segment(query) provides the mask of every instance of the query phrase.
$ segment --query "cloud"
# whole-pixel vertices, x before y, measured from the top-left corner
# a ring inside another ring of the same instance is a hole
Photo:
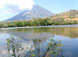
[[[0,9],[1,9],[6,13],[14,12],[18,12],[25,9],[31,9],[34,4],[33,0],[0,0]]]
[[[21,8],[15,5],[8,5],[10,4],[6,5],[6,7],[4,7],[3,12],[4,13],[10,13],[13,12],[11,13],[15,12],[16,13],[22,11],[22,9],[19,9]]]

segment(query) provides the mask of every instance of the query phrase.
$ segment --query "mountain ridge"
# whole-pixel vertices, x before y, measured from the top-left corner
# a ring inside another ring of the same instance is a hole
[[[47,10],[37,5],[34,5],[32,9],[28,11],[26,10],[15,16],[6,20],[3,21],[14,21],[25,20],[29,20],[33,18],[44,18],[49,17],[53,15],[54,15],[54,14]]]

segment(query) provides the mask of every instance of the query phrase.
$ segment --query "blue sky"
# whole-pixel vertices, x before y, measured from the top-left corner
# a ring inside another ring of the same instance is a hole
[[[56,14],[59,13],[67,11],[73,9],[75,9],[75,0],[40,0],[42,1],[38,0],[35,0],[35,3],[43,7]],[[78,2],[78,1],[77,0],[77,2]],[[76,4],[77,4],[77,3],[76,2]]]
[[[18,0],[20,1],[16,0],[0,0],[0,21],[3,20],[10,18],[18,14],[24,10],[27,9],[31,9],[32,7],[32,5],[36,4],[50,11],[55,14],[56,14],[67,11],[75,9],[78,10],[78,0]],[[4,1],[5,1],[5,2],[4,3]],[[9,2],[8,3],[8,1],[9,1]]]

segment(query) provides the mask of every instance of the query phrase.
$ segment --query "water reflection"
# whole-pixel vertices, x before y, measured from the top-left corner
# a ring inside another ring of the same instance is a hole
[[[34,34],[38,33],[39,34],[40,32],[40,34],[43,33],[48,33],[56,35],[66,36],[72,38],[77,38],[78,36],[78,27],[54,27],[50,28],[52,27],[48,28],[47,27],[45,28],[24,28],[20,29],[22,28],[16,29],[11,29],[6,31],[11,34],[11,33],[17,35],[18,37],[19,33],[22,37],[22,35],[25,36],[25,35],[28,37],[29,33],[30,35],[34,35]],[[28,34],[28,35],[26,35],[27,32]],[[33,36],[33,37],[34,37],[35,36]],[[24,36],[24,38],[25,38],[25,37]]]
[[[64,56],[67,57],[78,57],[78,52],[77,54],[78,48],[78,43],[77,45],[78,41],[78,27],[45,27],[47,28],[43,27],[45,28],[26,28],[12,29],[0,29],[0,57],[6,57],[3,55],[7,53],[4,51],[8,51],[5,49],[7,48],[6,45],[6,38],[11,37],[9,36],[14,35],[14,37],[23,39],[21,40],[17,43],[21,43],[21,45],[26,46],[32,47],[30,46],[34,44],[34,46],[38,46],[36,45],[40,46],[44,46],[44,47],[47,46],[48,41],[51,37],[55,39],[53,40],[61,40],[62,42],[63,45],[64,43],[63,51],[64,49],[63,54]],[[34,43],[35,39],[37,41],[41,41],[39,43],[35,42]],[[43,48],[41,50],[45,51],[45,49]],[[26,49],[25,51],[27,51]]]
[[[50,38],[49,40],[48,38],[48,42],[47,42],[43,43],[45,42],[41,43],[43,41],[40,39],[33,39],[32,42],[33,40],[33,45],[31,45],[30,49],[29,47],[25,48],[23,48],[27,46],[22,46],[22,44],[18,43],[14,37],[12,35],[12,38],[11,36],[9,40],[9,38],[5,40],[7,40],[8,53],[8,57],[63,57],[62,53],[61,55],[62,50],[61,47],[62,45],[60,41],[56,41]],[[45,46],[41,46],[41,44],[45,43],[43,44],[47,43],[46,44]],[[28,49],[29,50],[25,52],[27,53],[24,53],[25,51],[26,50]]]

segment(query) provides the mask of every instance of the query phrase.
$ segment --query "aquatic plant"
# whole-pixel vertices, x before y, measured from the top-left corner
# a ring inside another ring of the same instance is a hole
[[[31,55],[27,56],[28,55],[27,53],[25,57],[57,57],[55,56],[61,57],[65,57],[62,55],[62,51],[63,51],[61,47],[64,45],[60,43],[62,42],[60,41],[56,41],[52,39],[51,38],[49,43],[48,41],[48,46],[46,47],[43,47],[44,50],[46,48],[46,51],[45,52],[41,52],[41,49],[39,45],[42,40],[38,39],[33,39],[34,44],[30,50],[29,48],[30,54]],[[34,50],[32,49],[34,46],[35,49]],[[30,56],[33,55],[35,56]],[[32,51],[32,52],[31,53],[31,51]]]
[[[61,57],[63,57],[62,53],[61,55],[62,49],[61,47],[64,45],[60,43],[62,42],[60,41],[55,41],[52,39],[49,40],[52,41],[48,43],[48,47],[47,51],[44,56],[47,57],[58,57],[56,56]]]
[[[62,48],[60,48],[64,45],[60,43],[62,42],[60,41],[56,41],[52,39],[50,39],[49,43],[48,41],[48,46],[46,47],[42,47],[47,49],[46,50],[45,52],[41,52],[40,42],[41,44],[42,40],[38,39],[33,39],[33,45],[29,48],[28,46],[27,48],[28,52],[27,50],[26,54],[22,53],[25,55],[23,55],[19,52],[23,52],[22,51],[25,50],[18,42],[18,45],[16,41],[14,40],[16,40],[12,35],[11,37],[7,39],[8,52],[10,56],[10,57],[14,56],[12,57],[57,57],[57,56],[59,57],[63,57],[61,53],[62,52]],[[11,51],[12,51],[12,52],[11,53]]]
[[[16,40],[12,35],[10,38],[6,39],[7,43],[8,51],[10,57],[13,57],[11,56],[15,57],[19,57],[23,56],[20,52],[21,50],[21,53],[24,49],[25,48],[21,47],[22,46],[14,41]]]

